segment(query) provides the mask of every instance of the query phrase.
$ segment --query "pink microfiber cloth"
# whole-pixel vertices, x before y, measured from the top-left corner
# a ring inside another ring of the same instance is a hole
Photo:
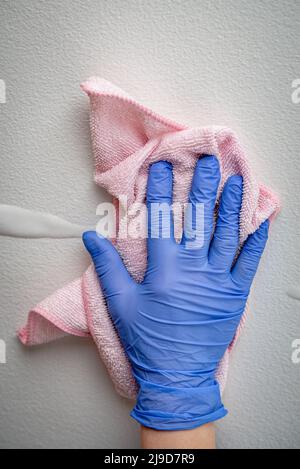
[[[126,195],[129,209],[134,202],[144,202],[146,190],[148,166],[155,161],[166,160],[172,163],[174,176],[174,202],[186,202],[196,161],[202,154],[215,155],[219,159],[222,177],[219,192],[230,175],[238,174],[243,177],[243,198],[240,219],[240,243],[242,244],[250,233],[254,232],[262,222],[268,218],[273,219],[279,209],[279,201],[273,192],[257,182],[249,166],[244,153],[234,133],[229,128],[213,126],[200,128],[188,128],[162,117],[135,101],[122,90],[105,80],[93,77],[81,85],[82,90],[89,96],[91,107],[91,130],[93,149],[95,160],[95,181],[112,195],[117,211],[121,208],[122,196]],[[32,309],[29,314],[27,324],[19,333],[20,340],[27,345],[34,345],[48,342],[68,334],[85,337],[91,336],[95,342],[103,360],[118,392],[125,397],[132,398],[136,397],[137,387],[131,372],[131,368],[109,315],[93,265],[91,265],[81,278],[62,288]],[[117,236],[114,242],[132,276],[138,281],[142,280],[146,265],[146,239],[121,239]],[[227,351],[219,367],[217,377],[223,390],[228,368],[229,356],[244,323],[246,313],[244,313],[237,335]]]

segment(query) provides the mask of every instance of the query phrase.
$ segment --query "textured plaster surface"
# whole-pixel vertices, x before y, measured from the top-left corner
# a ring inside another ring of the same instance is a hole
[[[263,180],[280,193],[284,208],[275,225],[252,292],[250,318],[234,354],[224,399],[230,413],[218,426],[218,445],[223,448],[300,447],[300,365],[291,363],[292,341],[300,336],[300,303],[286,294],[289,288],[300,288],[299,263],[299,191],[300,105],[292,102],[292,81],[300,77],[299,45],[300,41],[300,1],[233,0],[155,1],[90,0],[74,1],[3,0],[0,4],[0,77],[6,83],[6,104],[0,103],[1,202],[52,213],[75,223],[84,225],[96,223],[95,206],[109,197],[92,182],[92,161],[88,122],[88,102],[79,89],[79,82],[91,75],[100,75],[116,83],[145,104],[178,121],[193,125],[222,124],[230,126],[239,134],[255,170]],[[39,448],[114,448],[139,447],[138,426],[127,416],[132,405],[117,396],[91,342],[87,339],[67,338],[52,344],[32,349],[24,349],[15,338],[15,331],[24,321],[29,308],[57,288],[81,274],[89,262],[80,240],[28,240],[2,237],[0,241],[1,255],[0,339],[5,340],[7,349],[7,364],[0,364],[0,447]]]

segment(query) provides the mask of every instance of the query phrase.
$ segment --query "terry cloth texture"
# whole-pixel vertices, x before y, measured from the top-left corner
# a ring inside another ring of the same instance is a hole
[[[196,161],[202,154],[215,155],[219,159],[221,175],[220,193],[228,177],[237,173],[243,177],[243,197],[240,218],[240,245],[266,219],[273,219],[279,210],[279,200],[273,192],[256,180],[236,136],[229,128],[216,126],[188,128],[159,115],[137,102],[119,88],[104,79],[93,77],[81,84],[82,90],[89,96],[91,108],[91,133],[95,165],[95,181],[112,195],[116,209],[120,211],[120,196],[126,195],[128,207],[135,202],[144,202],[146,190],[148,166],[156,161],[166,160],[172,163],[174,176],[174,202],[186,203]],[[19,338],[25,345],[34,345],[48,342],[68,334],[85,337],[91,336],[110,375],[117,391],[123,396],[133,399],[136,395],[137,386],[131,372],[131,368],[109,315],[94,268],[92,264],[81,278],[62,288],[40,303],[29,312],[27,323],[19,332]],[[121,239],[117,236],[114,242],[133,278],[141,282],[146,266],[146,239]],[[223,390],[225,384],[230,354],[247,316],[245,311],[236,335],[218,368],[217,378]]]

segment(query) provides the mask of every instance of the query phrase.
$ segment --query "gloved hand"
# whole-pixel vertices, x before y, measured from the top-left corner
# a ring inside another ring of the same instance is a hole
[[[179,245],[172,236],[165,239],[160,228],[158,237],[150,237],[153,224],[162,223],[165,215],[159,219],[149,216],[148,265],[143,282],[139,285],[132,279],[123,264],[117,251],[107,239],[101,238],[94,232],[84,232],[83,241],[93,260],[110,313],[133,369],[133,373],[140,387],[136,404],[131,414],[136,420],[145,426],[160,430],[173,430],[190,429],[222,417],[227,413],[222,404],[218,384],[215,379],[215,373],[219,362],[234,336],[242,315],[252,282],[267,239],[268,231],[268,221],[264,222],[255,233],[248,238],[234,266],[232,264],[237,251],[239,234],[239,216],[242,194],[242,177],[230,176],[223,190],[216,228],[212,240],[213,216],[220,177],[218,160],[212,156],[205,156],[197,161],[189,199],[193,209],[188,213],[196,213],[197,204],[204,203],[204,220],[203,243],[189,239],[190,229],[186,230]],[[161,160],[150,167],[147,192],[147,204],[150,215],[154,203],[172,203],[172,165]],[[194,220],[186,225],[194,227]]]

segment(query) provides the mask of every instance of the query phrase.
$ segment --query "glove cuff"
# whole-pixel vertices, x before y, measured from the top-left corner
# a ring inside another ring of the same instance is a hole
[[[140,390],[139,391],[136,405],[130,415],[141,424],[145,426],[158,430],[182,430],[195,428],[209,422],[217,420],[225,416],[227,412],[221,401],[219,386],[216,381],[206,387],[186,388],[177,388],[158,385],[139,379]]]

